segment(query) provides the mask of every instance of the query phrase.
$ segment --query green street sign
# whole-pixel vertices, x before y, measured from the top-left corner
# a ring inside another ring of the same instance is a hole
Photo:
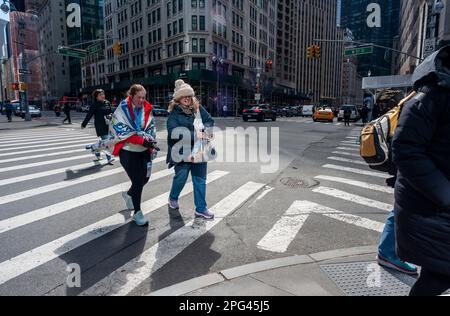
[[[101,43],[97,43],[92,45],[87,48],[87,52],[90,54],[94,54],[102,50],[103,48],[103,43],[99,42]]]
[[[85,58],[87,55],[87,51],[85,50],[75,49],[67,47],[59,47],[57,52],[58,54],[81,59]]]
[[[352,56],[368,54],[372,54],[373,52],[373,46],[367,46],[365,47],[361,47],[345,49],[345,51],[344,55],[347,56]]]

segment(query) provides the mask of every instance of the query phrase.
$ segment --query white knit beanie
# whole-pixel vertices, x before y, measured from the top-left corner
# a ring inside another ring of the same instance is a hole
[[[193,89],[190,85],[186,83],[182,80],[180,79],[175,82],[175,88],[173,98],[173,100],[179,101],[182,97],[194,97],[195,95],[195,93]]]

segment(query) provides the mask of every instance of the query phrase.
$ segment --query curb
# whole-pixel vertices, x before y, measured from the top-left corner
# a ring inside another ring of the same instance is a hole
[[[189,280],[152,292],[145,296],[181,296],[197,290],[227,281],[252,274],[296,265],[312,264],[334,259],[342,259],[348,257],[377,253],[378,246],[365,246],[361,247],[354,247],[322,252],[306,255],[299,255],[257,262],[223,270],[202,276]]]

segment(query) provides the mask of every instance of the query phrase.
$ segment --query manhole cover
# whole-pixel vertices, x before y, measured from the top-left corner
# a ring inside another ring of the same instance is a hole
[[[319,183],[318,181],[309,179],[303,179],[297,178],[287,177],[281,179],[280,182],[284,185],[288,187],[293,189],[302,188],[310,188],[318,185]]]

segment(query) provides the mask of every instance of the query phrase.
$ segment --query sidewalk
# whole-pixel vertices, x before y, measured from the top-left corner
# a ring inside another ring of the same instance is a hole
[[[403,296],[408,295],[410,288],[416,280],[414,276],[410,276],[391,270],[380,267],[376,262],[377,246],[372,246],[342,249],[301,256],[296,256],[259,262],[229,269],[207,275],[184,282],[150,293],[150,296]]]

